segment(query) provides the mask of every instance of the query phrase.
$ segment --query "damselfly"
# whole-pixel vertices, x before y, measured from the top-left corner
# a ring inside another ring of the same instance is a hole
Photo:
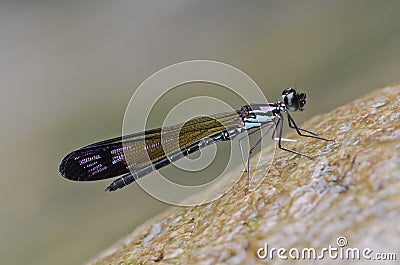
[[[185,123],[132,134],[103,141],[86,146],[70,153],[62,160],[59,169],[62,176],[68,179],[78,181],[91,181],[119,177],[107,187],[105,191],[114,191],[127,185],[144,176],[204,147],[217,142],[231,140],[241,133],[247,131],[251,134],[269,125],[268,133],[273,128],[272,139],[277,134],[278,148],[299,155],[312,158],[308,155],[283,147],[282,142],[282,135],[284,118],[283,114],[286,114],[289,127],[295,129],[300,136],[314,138],[327,141],[331,140],[323,138],[312,132],[298,127],[289,112],[302,111],[306,101],[306,93],[298,93],[292,88],[286,88],[282,94],[282,101],[265,104],[251,104],[243,106],[235,112],[228,112],[211,115],[207,117],[196,117]],[[250,183],[250,166],[249,159],[256,146],[261,142],[260,138],[250,150],[247,157],[247,166],[248,180]],[[261,137],[265,137],[266,133]]]

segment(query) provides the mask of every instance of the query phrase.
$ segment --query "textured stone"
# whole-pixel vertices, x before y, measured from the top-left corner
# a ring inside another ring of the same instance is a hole
[[[400,85],[395,85],[376,90],[363,97],[323,115],[318,115],[302,125],[302,128],[311,130],[324,137],[335,139],[334,143],[299,137],[297,142],[284,142],[286,147],[308,154],[315,155],[314,159],[301,157],[277,149],[274,162],[269,171],[266,164],[253,173],[262,177],[266,176],[261,186],[251,193],[246,190],[246,173],[242,178],[225,196],[209,204],[189,208],[175,207],[144,223],[122,241],[100,255],[89,264],[252,264],[269,262],[257,257],[257,250],[267,244],[269,248],[303,248],[314,247],[318,252],[324,247],[338,247],[337,238],[342,236],[347,238],[347,248],[372,248],[372,256],[377,252],[387,252],[396,253],[399,260],[400,232],[400,163],[399,158],[400,142]],[[325,264],[341,262],[346,263],[361,264],[365,260],[334,260],[326,257],[321,261]],[[275,252],[274,261],[281,263],[285,262],[277,257]],[[285,137],[297,138],[294,132]]]

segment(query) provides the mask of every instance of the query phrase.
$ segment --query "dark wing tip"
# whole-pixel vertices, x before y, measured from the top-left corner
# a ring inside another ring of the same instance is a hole
[[[65,157],[64,157],[59,166],[59,171],[61,175],[65,178],[68,178],[69,179],[66,173],[67,165],[68,162],[70,157],[71,157],[72,153],[70,153],[70,154]]]
[[[62,176],[67,179],[74,180],[79,180],[79,179],[72,169],[74,166],[72,157],[76,156],[75,155],[75,152],[72,152],[66,156],[61,162],[59,166],[59,171]]]
[[[66,165],[65,157],[61,162],[59,166],[59,170],[58,168],[60,174],[64,177],[65,177],[65,163]]]
[[[86,147],[73,151],[62,160],[59,166],[59,172],[64,178],[75,181],[95,181],[115,177],[129,172],[126,166],[126,163],[124,159],[115,160],[116,157],[120,156],[118,153],[114,155],[111,151],[121,147],[119,145],[115,146],[108,146],[102,147],[92,145],[94,146]]]

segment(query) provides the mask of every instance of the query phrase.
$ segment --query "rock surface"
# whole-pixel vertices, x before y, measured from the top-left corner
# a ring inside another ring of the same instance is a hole
[[[365,262],[361,252],[366,248],[372,249],[369,255],[373,260],[378,252],[395,254],[400,260],[400,121],[400,84],[376,90],[365,96],[326,114],[317,116],[303,124],[302,128],[311,130],[327,138],[335,138],[335,143],[306,138],[298,139],[297,143],[285,142],[285,146],[307,154],[315,155],[315,159],[306,159],[277,149],[274,162],[269,171],[261,166],[254,174],[262,177],[269,173],[259,188],[251,192],[246,191],[246,175],[223,197],[211,203],[190,208],[175,207],[146,222],[123,240],[99,255],[89,264],[254,264],[274,261],[278,263],[288,262],[278,257],[276,250],[271,258],[271,248],[284,248],[288,251],[282,254],[290,260],[295,260],[291,255],[296,255],[295,247],[299,250],[300,260],[304,263],[310,260],[300,259],[305,248],[315,248],[319,257],[323,248],[339,248],[331,254],[340,256],[336,260],[330,257],[328,251],[324,252],[325,257],[317,262],[326,264],[341,263],[361,264]],[[339,258],[350,248],[359,248],[361,256],[359,260]],[[267,254],[261,249],[268,245],[268,257],[262,259],[257,256],[257,251],[261,256]],[[295,132],[286,137],[296,138]]]

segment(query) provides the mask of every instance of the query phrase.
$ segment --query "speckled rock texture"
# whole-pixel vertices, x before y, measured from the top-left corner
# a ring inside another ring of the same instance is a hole
[[[325,137],[335,139],[335,143],[306,138],[299,139],[295,133],[290,133],[287,138],[297,138],[299,142],[285,142],[286,146],[304,153],[314,155],[315,159],[309,159],[278,150],[269,172],[261,166],[254,174],[261,176],[267,175],[258,189],[251,192],[246,191],[246,175],[223,197],[211,203],[194,207],[175,207],[146,222],[120,242],[102,253],[88,264],[244,264],[289,263],[278,256],[276,251],[270,255],[271,248],[285,248],[287,253],[282,253],[290,262],[324,264],[362,264],[370,262],[364,258],[345,260],[339,254],[349,248],[372,249],[369,255],[373,260],[378,252],[395,253],[397,261],[386,261],[379,264],[399,264],[400,254],[400,85],[393,85],[374,91],[363,97],[323,115],[316,116],[304,124],[302,128],[311,130]],[[324,253],[324,258],[319,260],[296,259],[294,248],[298,248],[300,252],[306,248],[315,248],[319,256]],[[328,252],[322,250],[330,246],[337,249],[338,258],[330,257]],[[268,244],[268,256],[262,249]]]

